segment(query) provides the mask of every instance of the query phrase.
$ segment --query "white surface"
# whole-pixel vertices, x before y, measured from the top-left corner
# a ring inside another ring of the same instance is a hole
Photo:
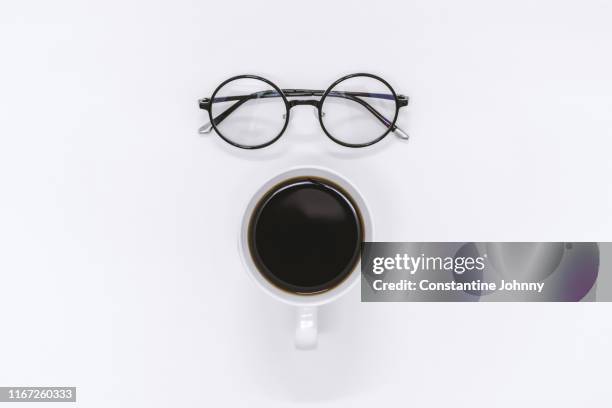
[[[0,5],[0,257],[1,385],[77,385],[79,407],[287,406],[307,401],[326,406],[380,406],[390,403],[417,406],[609,406],[612,325],[610,304],[360,304],[358,291],[321,310],[319,350],[313,353],[293,350],[293,310],[260,292],[242,271],[236,250],[236,233],[245,193],[268,177],[293,165],[314,164],[332,168],[352,179],[369,201],[379,240],[611,240],[612,57],[610,51],[612,7],[608,1],[517,1],[504,4],[486,1],[358,2],[350,1],[268,2],[122,1],[92,2],[3,1]],[[412,100],[398,123],[413,136],[408,144],[391,137],[377,148],[355,152],[335,145],[324,136],[309,107],[296,108],[282,143],[261,152],[242,152],[227,146],[214,135],[202,138],[196,130],[207,118],[196,106],[196,98],[209,95],[220,81],[236,73],[260,73],[281,86],[323,88],[341,75],[358,71],[377,72]]]

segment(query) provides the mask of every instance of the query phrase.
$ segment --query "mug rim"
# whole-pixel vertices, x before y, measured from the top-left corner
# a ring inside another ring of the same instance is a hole
[[[238,250],[244,267],[249,275],[262,290],[278,300],[294,306],[317,306],[331,302],[344,295],[355,286],[360,279],[360,268],[361,262],[359,258],[353,268],[344,280],[334,287],[321,293],[309,294],[302,294],[292,293],[276,286],[263,276],[253,261],[248,240],[248,232],[252,214],[260,201],[274,186],[290,179],[309,176],[323,178],[337,184],[350,195],[361,216],[363,225],[363,241],[373,241],[373,224],[367,203],[358,189],[347,178],[335,171],[321,166],[311,165],[295,166],[267,178],[265,182],[258,187],[248,200],[242,217],[238,239]]]

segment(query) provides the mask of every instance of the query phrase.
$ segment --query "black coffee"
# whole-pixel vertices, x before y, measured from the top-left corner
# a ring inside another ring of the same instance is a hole
[[[359,212],[349,196],[333,183],[319,178],[300,178],[287,181],[273,188],[260,202],[253,213],[249,228],[249,244],[253,259],[262,274],[271,282],[282,289],[301,294],[312,294],[330,289],[343,281],[352,271],[359,258],[363,229]]]

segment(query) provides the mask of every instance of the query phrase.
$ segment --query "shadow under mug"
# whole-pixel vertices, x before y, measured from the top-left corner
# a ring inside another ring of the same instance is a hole
[[[362,241],[373,241],[373,229],[372,220],[365,201],[363,197],[356,187],[344,177],[333,171],[325,168],[314,166],[305,166],[292,168],[277,175],[268,180],[253,194],[246,207],[241,223],[239,237],[239,251],[246,270],[249,275],[262,290],[272,297],[296,308],[295,346],[299,349],[316,349],[318,336],[317,321],[317,307],[338,299],[356,285],[360,277],[360,264],[359,259],[348,275],[338,284],[325,291],[311,294],[300,294],[281,289],[269,281],[258,268],[251,250],[249,231],[253,215],[261,201],[271,190],[289,180],[305,178],[313,178],[327,180],[339,187],[348,195],[361,217],[362,231],[361,235]]]

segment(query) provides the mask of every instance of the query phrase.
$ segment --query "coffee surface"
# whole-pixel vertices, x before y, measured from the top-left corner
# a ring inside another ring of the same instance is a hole
[[[344,280],[351,272],[358,260],[362,235],[362,229],[359,214],[349,197],[333,184],[317,179],[299,179],[276,187],[263,198],[254,212],[251,222],[249,235],[252,256],[261,273],[271,282],[282,289],[296,293],[307,294],[316,293],[330,289]]]

